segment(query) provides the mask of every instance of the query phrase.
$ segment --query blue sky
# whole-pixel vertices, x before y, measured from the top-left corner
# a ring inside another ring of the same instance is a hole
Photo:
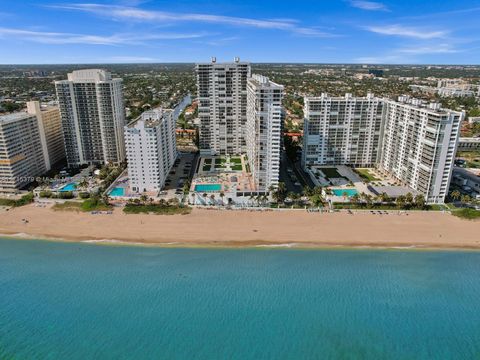
[[[230,60],[235,56],[254,62],[365,63],[426,64],[480,64],[480,1],[464,0],[435,1],[431,0],[386,0],[381,2],[358,0],[263,0],[221,1],[127,0],[119,1],[91,0],[87,2],[67,0],[0,0],[0,63],[5,64],[175,62],[209,61],[211,56],[216,56],[219,61]]]

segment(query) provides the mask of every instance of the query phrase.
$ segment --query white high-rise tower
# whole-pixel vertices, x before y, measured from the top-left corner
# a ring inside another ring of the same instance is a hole
[[[67,159],[69,166],[77,166],[92,163],[121,163],[125,158],[124,132],[125,120],[125,113],[122,90],[122,79],[112,79],[110,72],[96,69],[74,71],[68,74],[68,80],[56,81],[55,84],[62,120]]]
[[[199,134],[200,151],[202,155],[231,154],[238,154],[246,152],[246,141],[245,136],[247,116],[246,112],[247,104],[247,80],[250,75],[250,63],[242,62],[237,57],[233,63],[217,63],[214,57],[210,63],[202,63],[196,64],[196,70],[199,106],[198,111],[200,122]]]
[[[284,87],[273,82],[264,76],[254,74],[248,79],[247,88],[247,119],[246,136],[248,163],[249,163],[252,176],[257,191],[267,191],[271,186],[277,187],[279,180],[281,134],[283,118],[282,100]]]

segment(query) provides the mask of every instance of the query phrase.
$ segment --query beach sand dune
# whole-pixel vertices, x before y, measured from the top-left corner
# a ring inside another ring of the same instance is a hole
[[[182,246],[251,246],[260,245],[285,246],[289,245],[310,247],[347,246],[449,248],[480,248],[480,222],[463,220],[446,213],[436,212],[412,212],[408,215],[392,212],[388,215],[374,215],[369,212],[361,212],[351,215],[345,212],[335,213],[309,213],[302,211],[248,212],[242,211],[219,211],[194,209],[190,215],[127,215],[117,208],[112,215],[95,215],[84,213],[53,211],[49,208],[40,208],[31,205],[13,209],[0,215],[0,234],[27,234],[34,237],[63,239],[68,241],[103,240],[115,240],[128,242]],[[28,223],[24,223],[21,219],[28,219]]]

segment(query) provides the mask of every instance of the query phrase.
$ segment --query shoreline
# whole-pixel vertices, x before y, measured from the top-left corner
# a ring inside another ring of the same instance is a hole
[[[368,212],[351,215],[345,212],[335,213],[309,213],[305,211],[259,212],[231,211],[218,211],[195,209],[188,215],[127,215],[117,208],[112,215],[93,215],[89,213],[54,211],[49,208],[37,208],[33,204],[2,213],[0,217],[0,233],[1,237],[113,245],[153,246],[187,248],[295,248],[299,249],[350,248],[411,249],[422,250],[426,249],[439,250],[480,250],[480,222],[463,220],[445,213],[429,212],[413,212],[408,215],[398,215],[392,211],[389,215],[373,215]],[[28,224],[22,223],[22,219],[29,219]]]

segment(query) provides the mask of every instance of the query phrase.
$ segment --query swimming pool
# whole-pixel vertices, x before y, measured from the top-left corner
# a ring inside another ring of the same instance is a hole
[[[358,194],[358,191],[355,189],[332,189],[333,194],[336,196],[342,197],[346,194],[347,197],[351,197]]]
[[[109,193],[109,195],[113,197],[117,197],[124,196],[125,194],[125,189],[122,187],[114,187]]]
[[[195,185],[195,191],[198,192],[216,192],[221,191],[222,187],[221,184],[197,184],[199,185]]]
[[[75,191],[77,186],[76,183],[70,183],[62,187],[59,191],[62,192],[68,192]]]

